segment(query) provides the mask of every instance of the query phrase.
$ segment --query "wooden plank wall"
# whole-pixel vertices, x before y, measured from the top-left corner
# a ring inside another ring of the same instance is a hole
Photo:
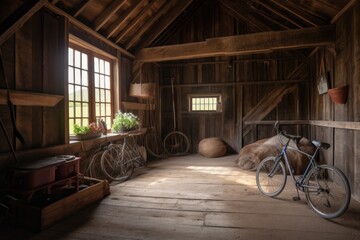
[[[360,38],[359,34],[360,30],[360,1],[336,22],[337,34],[337,39],[335,49],[337,55],[327,49],[320,49],[317,53],[311,60],[311,80],[312,82],[310,99],[314,104],[311,105],[311,119],[316,120],[342,121],[359,122],[360,118],[360,98],[359,94],[360,68]],[[353,194],[359,201],[360,197],[360,131],[312,126],[312,137],[332,144],[332,148],[324,153],[324,157],[325,161],[332,163],[341,169],[349,179]],[[327,94],[319,96],[316,87],[316,77],[319,71],[319,64],[322,56],[325,56],[327,69],[330,73],[331,87],[337,87],[345,85],[349,86],[348,100],[346,104],[334,104]]]
[[[115,74],[119,82],[114,85],[120,86],[120,91],[115,96],[114,102],[128,101],[128,87],[122,87],[132,81],[132,61],[125,57],[117,50],[72,24],[67,22],[65,18],[43,8],[30,18],[16,33],[0,46],[3,54],[8,82],[11,89],[61,95],[67,97],[67,51],[69,33],[113,56],[117,59],[118,70]],[[86,157],[88,149],[72,152],[72,146],[69,142],[67,131],[67,105],[63,99],[54,107],[40,107],[16,106],[16,121],[18,128],[26,140],[26,144],[22,145],[16,140],[16,149],[19,160],[32,160],[47,156],[62,154],[75,154]],[[5,136],[1,129],[0,136],[0,169],[13,161]],[[12,142],[15,142],[11,125],[8,107],[0,104],[0,114]],[[5,84],[1,79],[0,88],[5,89]],[[0,13],[9,8],[2,8],[0,3]],[[158,70],[154,78],[158,75]],[[118,110],[113,108],[114,112]]]
[[[162,109],[162,133],[163,137],[173,129],[173,122],[170,80],[174,77],[176,114],[178,129],[184,132],[190,139],[193,153],[197,151],[197,144],[203,138],[216,136],[222,137],[236,152],[244,145],[261,138],[272,136],[271,126],[260,126],[252,131],[243,138],[243,117],[271,90],[284,84],[289,80],[297,84],[297,90],[285,96],[283,100],[276,109],[269,114],[264,120],[287,120],[306,119],[308,115],[308,82],[309,78],[307,60],[302,54],[296,51],[278,52],[248,56],[208,58],[165,63],[161,63]],[[207,38],[219,37],[237,34],[250,33],[251,29],[242,22],[236,20],[221,9],[215,1],[207,1],[205,5],[196,12],[191,19],[174,34],[169,44],[203,41]],[[208,114],[188,113],[188,95],[197,93],[218,93],[222,94],[223,108],[221,113]],[[304,69],[294,77],[290,75],[301,63],[305,63]]]
[[[10,88],[18,90],[64,95],[65,91],[64,79],[66,74],[64,71],[65,65],[65,59],[64,50],[66,49],[65,32],[65,22],[63,18],[53,15],[47,11],[39,11],[19,30],[9,39],[2,46],[7,78]],[[50,108],[46,107],[34,107],[16,106],[16,123],[27,144],[23,145],[17,141],[15,145],[17,150],[27,149],[64,143],[65,139],[64,122],[64,110],[65,108],[64,101],[62,101],[54,107]],[[11,128],[11,122],[7,121],[9,112],[5,111],[3,116],[5,116],[6,124],[9,128],[9,134],[13,142],[15,142]],[[7,144],[1,144],[0,148],[0,152],[5,152],[9,151]],[[1,105],[1,109],[7,109]]]

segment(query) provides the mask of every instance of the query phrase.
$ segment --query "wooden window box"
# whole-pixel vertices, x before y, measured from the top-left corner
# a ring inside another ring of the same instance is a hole
[[[86,177],[81,181],[89,186],[81,190],[44,207],[39,207],[33,206],[25,202],[13,200],[9,203],[10,211],[10,223],[35,231],[41,231],[57,223],[63,219],[86,207],[93,203],[102,199],[110,194],[109,183],[105,180],[100,180]]]

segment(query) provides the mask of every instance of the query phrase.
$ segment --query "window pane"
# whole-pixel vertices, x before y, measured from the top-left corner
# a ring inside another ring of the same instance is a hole
[[[95,91],[95,102],[99,102],[100,100],[100,96],[99,98],[100,93],[99,89],[96,88]]]
[[[111,115],[111,104],[106,104],[106,114],[104,114],[108,116]]]
[[[110,128],[111,124],[111,118],[109,117],[104,118],[107,119],[105,121],[108,127],[108,130]]]
[[[105,104],[101,104],[101,108],[100,111],[101,109],[100,114],[101,116],[105,116]]]
[[[82,122],[80,118],[76,118],[75,123],[79,125],[82,125]]]
[[[73,85],[69,85],[68,88],[69,100],[72,101],[75,99],[74,92],[74,86]]]
[[[214,112],[219,111],[218,107],[218,103],[220,100],[220,96],[215,96],[217,97],[212,96],[208,97],[207,96],[205,97],[190,97],[191,106],[190,111],[197,111]]]
[[[82,116],[81,107],[81,103],[77,102],[75,102],[75,117],[79,117],[78,118]]]
[[[99,59],[95,57],[94,58],[94,72],[98,73],[99,71]]]
[[[86,118],[90,115],[88,114],[89,112],[88,104],[87,103],[83,103],[82,106],[82,117]]]
[[[82,120],[82,125],[85,126],[89,125],[89,120],[85,118]]]
[[[110,64],[107,60],[105,63],[105,73],[106,75],[110,75]]]
[[[77,101],[81,101],[81,87],[79,86],[75,86],[75,100]]]
[[[106,76],[105,79],[105,84],[104,88],[109,89],[110,89],[110,77]]]
[[[74,117],[74,102],[69,102],[69,117],[72,118]]]
[[[98,103],[96,103],[95,110],[96,114],[95,112],[96,116],[100,116],[100,104]]]
[[[80,68],[81,66],[80,61],[81,63],[81,55],[79,51],[75,50],[75,67],[76,67]]]
[[[100,100],[101,102],[105,102],[105,90],[101,89],[100,92]]]
[[[94,84],[97,89],[100,85],[99,80],[99,74],[96,74],[95,72],[94,79],[95,83]]]
[[[80,85],[81,83],[81,73],[80,69],[75,69],[75,83]]]
[[[72,134],[74,133],[74,129],[73,125],[74,125],[73,119],[69,119],[69,133]]]
[[[84,102],[88,102],[88,88],[86,87],[82,87],[82,101]]]
[[[110,103],[111,101],[111,95],[110,90],[106,90],[105,93],[106,97],[105,95],[105,102]]]
[[[87,86],[88,86],[88,72],[86,71],[82,71],[82,85]]]
[[[104,74],[104,60],[100,59],[99,66],[100,67],[99,72],[103,74]]]
[[[103,88],[105,87],[104,84],[105,86],[104,81],[104,75],[100,75],[100,86],[98,87]]]
[[[71,48],[69,48],[68,55],[68,64],[72,66],[73,66],[73,54],[74,50]]]
[[[88,59],[87,54],[82,53],[82,68],[86,70],[88,69]]]
[[[68,83],[74,83],[74,71],[73,67],[69,67],[68,72]]]

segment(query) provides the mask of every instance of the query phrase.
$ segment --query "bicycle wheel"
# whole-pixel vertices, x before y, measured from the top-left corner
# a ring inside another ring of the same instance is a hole
[[[159,136],[155,133],[147,133],[145,137],[145,146],[147,151],[153,156],[157,158],[163,158],[165,154],[165,152],[163,144]]]
[[[119,182],[125,181],[131,177],[133,173],[134,170],[132,161],[130,161],[130,157],[128,156],[128,152],[123,150],[121,145],[113,145],[108,148],[103,154],[101,158],[101,168],[104,173],[107,177],[108,178],[114,181],[121,181]]]
[[[306,186],[305,193],[308,203],[314,211],[322,217],[329,219],[338,217],[346,211],[349,205],[351,197],[351,193],[348,181],[344,174],[338,169],[332,166],[328,165],[319,165],[312,169],[306,177],[305,182]]]
[[[285,167],[282,161],[278,162],[278,165],[276,166],[277,161],[277,157],[267,157],[258,165],[256,173],[256,182],[257,186],[261,193],[270,197],[274,197],[280,194],[284,188],[286,183],[287,177]]]
[[[164,148],[165,152],[169,155],[181,155],[185,154],[189,151],[190,145],[190,144],[189,140],[185,134],[179,131],[174,131],[172,132],[171,132],[165,137],[164,142]]]
[[[90,177],[98,179],[107,179],[105,174],[104,173],[101,168],[101,157],[103,153],[102,151],[98,151],[100,152],[96,152],[92,157],[86,172]]]

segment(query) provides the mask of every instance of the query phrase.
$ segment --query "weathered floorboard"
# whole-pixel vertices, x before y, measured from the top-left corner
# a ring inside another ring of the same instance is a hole
[[[255,173],[236,168],[234,163],[235,155],[222,158],[207,159],[197,155],[188,156],[165,159],[150,162],[147,167],[138,168],[131,179],[121,184],[112,183],[110,195],[98,204],[92,206],[65,220],[51,228],[38,234],[22,233],[21,237],[30,236],[35,239],[134,239],[270,239],[358,239],[360,235],[360,204],[353,200],[348,211],[339,218],[332,221],[325,220],[316,215],[307,205],[304,195],[299,203],[291,200],[295,193],[290,181],[283,192],[278,198],[271,198],[261,195],[257,189],[255,182]],[[11,232],[19,237],[20,231]]]

